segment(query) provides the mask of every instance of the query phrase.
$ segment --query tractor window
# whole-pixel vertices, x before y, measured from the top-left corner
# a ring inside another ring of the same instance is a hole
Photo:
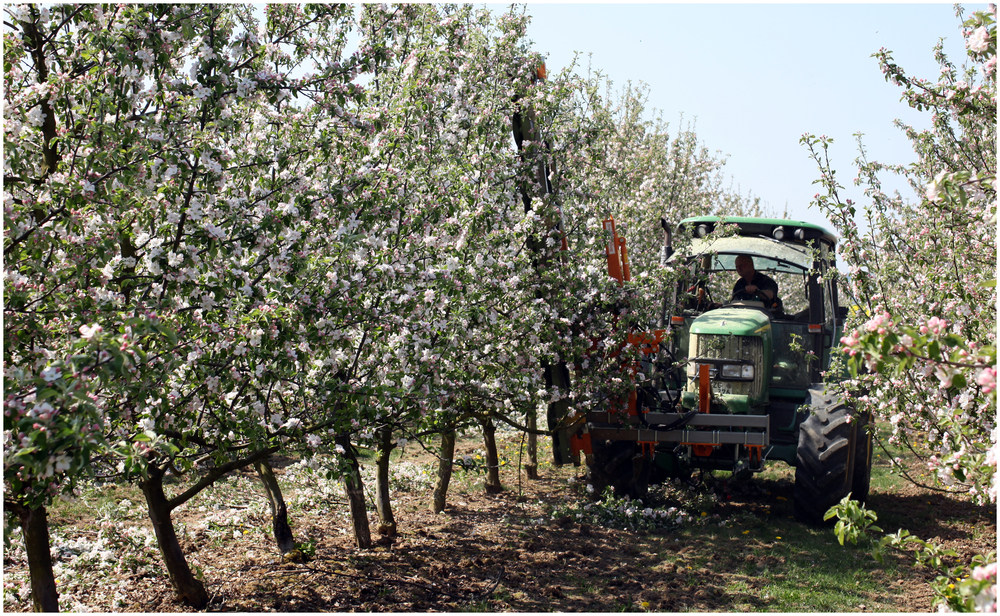
[[[774,279],[779,289],[779,297],[782,301],[785,315],[791,318],[805,319],[808,312],[808,302],[806,294],[807,277],[804,271],[785,262],[775,262],[765,258],[755,257],[754,261],[755,269]],[[696,279],[702,280],[708,292],[709,297],[712,302],[725,304],[730,301],[733,288],[739,277],[735,269],[735,255],[727,255],[723,254],[699,259],[695,275]]]
[[[824,283],[823,287],[824,291],[824,308],[827,322],[831,331],[834,327],[835,317],[835,310],[833,302],[833,284],[828,280],[826,275],[824,275]]]
[[[790,316],[807,314],[808,308],[808,302],[806,296],[806,278],[804,273],[764,272],[778,283],[780,297],[784,307],[785,314]]]
[[[773,346],[774,350],[771,385],[775,387],[797,389],[807,388],[813,380],[813,374],[817,367],[816,363],[821,360],[815,342],[815,336],[809,333],[807,323],[782,321],[773,321],[772,326]]]

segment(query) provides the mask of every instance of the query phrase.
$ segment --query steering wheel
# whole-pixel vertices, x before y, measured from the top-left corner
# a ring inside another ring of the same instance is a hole
[[[766,305],[768,301],[767,297],[759,290],[752,293],[748,292],[744,289],[734,292],[732,299],[735,301],[758,301],[762,302]]]

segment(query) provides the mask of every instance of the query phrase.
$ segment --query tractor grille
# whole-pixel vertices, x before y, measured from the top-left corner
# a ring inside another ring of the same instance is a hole
[[[691,334],[690,347],[694,350],[688,370],[689,378],[689,391],[698,391],[696,363],[699,358],[736,360],[743,362],[750,362],[755,366],[754,381],[721,381],[713,379],[713,389],[726,393],[759,397],[763,394],[764,381],[763,341],[761,337],[749,336]]]

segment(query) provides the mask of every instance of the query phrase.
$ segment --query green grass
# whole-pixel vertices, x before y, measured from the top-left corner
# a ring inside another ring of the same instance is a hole
[[[141,492],[135,487],[129,484],[84,482],[77,498],[58,498],[49,509],[49,516],[71,520],[89,517],[97,513],[114,517],[118,519],[143,518],[145,504]],[[131,508],[125,500],[134,504]]]
[[[771,524],[717,530],[703,527],[693,526],[678,530],[670,542],[660,543],[656,558],[669,577],[682,579],[689,589],[702,588],[711,590],[721,597],[722,605],[714,605],[720,611],[819,612],[854,612],[863,605],[868,609],[893,609],[886,591],[886,579],[896,570],[879,568],[866,553],[853,549],[841,548],[829,530],[809,528],[791,521],[772,520]]]
[[[703,537],[698,544],[718,567],[721,558],[724,564],[738,565],[743,577],[735,576],[726,583],[726,590],[732,601],[730,608],[735,611],[766,611],[797,612],[806,611],[837,612],[857,611],[859,606],[888,608],[891,604],[873,605],[873,598],[885,592],[885,575],[893,572],[879,569],[867,553],[854,549],[841,547],[828,529],[813,529],[789,520],[789,524],[750,529],[746,532],[733,530],[727,535],[705,542]]]

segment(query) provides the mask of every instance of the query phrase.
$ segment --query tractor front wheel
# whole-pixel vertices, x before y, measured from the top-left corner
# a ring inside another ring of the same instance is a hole
[[[607,487],[611,487],[617,496],[637,499],[646,498],[652,464],[642,453],[636,443],[624,441],[593,442],[593,455],[588,457],[590,481],[597,495],[601,495]]]
[[[796,463],[794,502],[795,515],[801,521],[811,524],[822,524],[825,512],[851,492],[855,477],[855,453],[858,431],[852,421],[850,410],[840,399],[826,393],[821,389],[811,389],[809,399],[810,415],[800,424]]]

